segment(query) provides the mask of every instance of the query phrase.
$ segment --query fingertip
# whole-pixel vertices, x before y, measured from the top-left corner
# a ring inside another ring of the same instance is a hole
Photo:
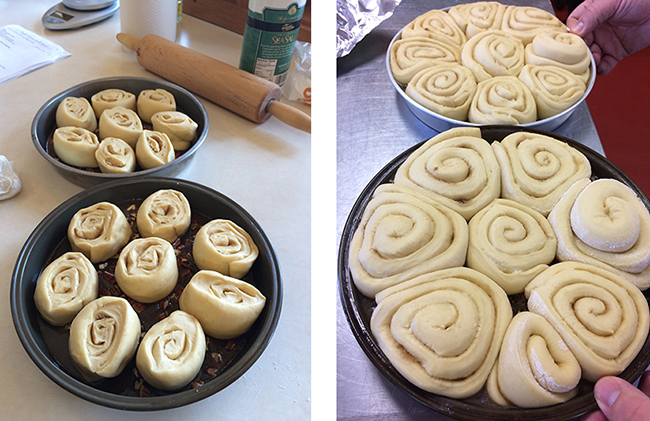
[[[610,376],[606,376],[597,381],[594,388],[594,396],[600,408],[606,410],[612,407],[620,395],[622,388],[618,378]]]

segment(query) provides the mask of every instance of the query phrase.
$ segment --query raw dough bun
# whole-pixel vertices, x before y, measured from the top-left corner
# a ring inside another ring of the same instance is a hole
[[[469,39],[477,34],[487,30],[496,29],[500,29],[505,10],[505,6],[499,2],[489,1],[481,1],[472,3],[462,4],[451,7],[447,13],[451,16],[466,34]]]
[[[94,266],[82,253],[74,252],[67,252],[49,264],[42,272],[38,279],[34,295],[35,304],[42,317],[49,323],[56,326],[63,326],[72,321],[78,312],[87,304],[98,297],[98,275]]]
[[[176,104],[174,95],[164,89],[159,88],[154,90],[142,90],[138,96],[137,103],[137,111],[141,119],[146,122],[151,123],[152,116],[157,113],[163,111],[176,111]]]
[[[174,147],[168,136],[163,133],[155,131],[144,130],[141,134],[137,142],[135,149],[137,163],[145,170],[157,167],[173,161],[175,157]]]
[[[467,266],[486,274],[504,289],[507,294],[515,294],[523,292],[525,285],[537,275],[547,268],[555,258],[557,243],[557,238],[550,224],[542,214],[528,207],[508,199],[495,199],[491,204],[481,210],[469,221],[469,242],[467,258]]]
[[[432,10],[419,16],[407,25],[402,32],[401,38],[420,37],[426,37],[433,38],[446,43],[456,48],[461,49],[466,42],[467,38],[463,31],[448,13],[440,10]]]
[[[92,132],[80,127],[68,126],[64,127],[58,127],[55,131],[53,137],[53,146],[56,154],[61,161],[69,165],[85,168],[96,168],[98,165],[95,155],[100,143],[96,135]]]
[[[522,40],[526,45],[533,41],[534,37],[539,33],[545,30],[560,30],[568,33],[566,26],[553,14],[539,8],[524,6],[515,6],[509,5],[506,9],[502,22],[501,29],[506,32]]]
[[[157,191],[148,196],[141,204],[138,210],[136,221],[137,222],[138,230],[142,237],[159,237],[172,243],[186,232],[190,225],[191,221],[191,210],[190,205],[186,197],[181,192],[171,189]]]
[[[422,274],[441,269],[463,265],[466,255],[468,239],[467,223],[461,215],[438,202],[422,195],[410,187],[394,184],[383,184],[378,186],[366,207],[350,244],[349,265],[354,283],[365,296],[372,298],[380,291]]]
[[[197,267],[202,270],[212,270],[236,278],[241,278],[249,271],[259,254],[258,248],[251,237],[247,232],[232,221],[221,219],[215,219],[203,225],[195,237],[192,253]]]
[[[81,209],[75,213],[69,224],[67,234],[72,250],[82,252],[93,264],[105,261],[117,254],[123,246],[127,244],[130,238],[132,231],[124,213],[116,206],[108,202],[101,202],[86,208]]]
[[[394,367],[410,382],[423,390],[452,398],[461,399],[477,393],[483,386],[497,358],[504,334],[512,317],[512,310],[507,295],[497,284],[481,273],[465,267],[459,267],[427,273],[382,291],[375,298],[378,304],[371,317],[371,330],[380,348]]]
[[[136,159],[134,151],[129,144],[118,138],[111,137],[103,139],[95,153],[95,157],[98,165],[102,173],[107,173],[118,174],[134,172],[136,164]]]
[[[56,121],[57,127],[62,127],[71,126],[83,128],[93,132],[97,129],[97,119],[91,105],[86,98],[80,97],[67,97],[57,106],[56,117]]]
[[[77,315],[70,326],[69,347],[69,352],[75,366],[88,381],[95,381],[105,378],[110,378],[118,376],[135,354],[140,339],[141,325],[137,314],[126,299],[112,296],[104,296],[93,301],[84,307]]]
[[[99,119],[104,110],[118,106],[136,111],[136,98],[134,94],[120,89],[112,88],[114,89],[107,89],[94,94],[91,98],[92,107],[97,118]]]
[[[119,106],[105,110],[102,114],[99,120],[99,136],[101,140],[111,137],[116,137],[123,140],[127,143],[135,150],[136,144],[143,131],[142,122],[135,111]]]
[[[194,275],[183,291],[179,299],[180,308],[196,317],[207,334],[218,339],[229,339],[240,335],[246,332],[258,318],[265,304],[266,298],[252,285],[247,283],[213,271],[201,270]]]
[[[460,63],[460,49],[438,40],[426,37],[412,37],[398,40],[394,42],[390,50],[389,61],[391,72],[396,81],[404,85],[408,84],[415,74],[422,70],[444,63]]]
[[[466,122],[469,108],[477,87],[475,79],[470,70],[457,63],[443,63],[418,72],[413,77],[408,84],[405,91],[408,96],[424,107],[446,117]]]
[[[578,394],[577,386],[581,377],[581,369],[578,362],[558,333],[549,322],[541,316],[534,313],[523,311],[514,316],[506,332],[497,363],[493,370],[496,370],[496,383],[488,382],[488,392],[491,398],[496,393],[494,400],[498,403],[503,399],[519,407],[534,408],[552,405],[565,402]],[[495,385],[498,389],[494,390]]]
[[[151,122],[153,126],[153,130],[164,133],[168,136],[172,143],[175,150],[180,151],[184,151],[190,148],[198,127],[198,124],[185,114],[177,111],[164,111],[154,114],[151,118]]]
[[[419,192],[436,200],[460,214],[468,221],[477,212],[500,195],[499,164],[488,142],[481,138],[480,128],[467,127],[448,130],[430,139],[410,155],[398,169],[395,178],[395,183],[412,187]]]
[[[515,76],[498,76],[479,83],[468,114],[468,120],[473,123],[482,124],[501,124],[514,125],[530,123],[537,120],[537,107],[533,95],[525,84]]]
[[[547,217],[558,237],[557,259],[564,261],[568,260],[588,263],[606,269],[612,270],[632,283],[642,290],[650,288],[650,216],[647,209],[634,192],[624,184],[614,179],[599,179],[591,182],[586,178],[575,183],[561,198]]]
[[[525,295],[528,300],[528,310],[541,315],[553,325],[579,362],[585,379],[594,382],[603,376],[620,374],[634,359],[642,347],[648,334],[650,317],[647,300],[640,290],[629,282],[609,270],[602,269],[595,266],[577,262],[562,262],[553,265],[539,275],[525,287]]]
[[[525,132],[517,132],[507,136],[500,142],[493,142],[492,145],[501,167],[502,187],[501,197],[513,200],[530,207],[547,216],[554,205],[564,193],[575,181],[591,176],[591,168],[589,160],[579,151],[564,142],[545,135]]]
[[[535,100],[537,107],[537,115],[539,119],[545,119],[556,115],[566,110],[576,103],[582,98],[586,91],[586,86],[578,76],[562,68],[555,66],[546,66],[526,65],[522,70],[519,77],[529,88]]]
[[[588,46],[581,37],[575,34],[562,31],[555,31],[547,30],[536,35],[532,42],[526,46],[525,53],[525,58],[526,64],[535,65],[552,65],[563,68],[579,76],[582,81],[587,85],[590,75],[591,55]]]
[[[127,244],[121,252],[115,268],[115,279],[121,290],[129,297],[142,303],[150,303],[161,300],[172,292],[176,285],[178,278],[178,269],[174,249],[169,242],[157,237],[135,239]]]
[[[462,64],[471,70],[478,82],[484,81],[496,76],[517,76],[525,64],[524,59],[524,45],[519,39],[515,38],[500,30],[489,30],[481,33],[469,39],[463,48],[461,54]]]
[[[155,387],[164,390],[174,390],[182,387],[191,382],[200,370],[205,357],[206,349],[206,338],[200,323],[193,315],[180,310],[173,312],[167,317],[153,325],[146,333],[139,346],[136,356],[136,367],[146,382]]]

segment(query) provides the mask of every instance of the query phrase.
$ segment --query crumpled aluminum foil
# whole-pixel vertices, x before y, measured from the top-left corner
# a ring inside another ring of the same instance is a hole
[[[360,40],[383,21],[391,16],[394,10],[402,0],[337,0],[337,58],[342,57],[348,54]]]
[[[9,160],[4,155],[0,155],[0,200],[8,199],[16,195],[21,189],[22,185],[17,173],[14,170]]]

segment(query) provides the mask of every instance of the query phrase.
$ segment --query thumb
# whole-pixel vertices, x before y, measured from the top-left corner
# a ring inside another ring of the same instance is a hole
[[[650,398],[634,386],[624,380],[617,377],[608,376],[602,378],[596,383],[594,391],[595,398],[598,405],[605,416],[611,421],[637,421],[646,420],[647,416],[650,412]]]
[[[617,1],[589,0],[585,0],[578,5],[567,19],[566,24],[570,31],[582,37],[590,33],[600,24],[606,21],[613,16],[616,10]]]

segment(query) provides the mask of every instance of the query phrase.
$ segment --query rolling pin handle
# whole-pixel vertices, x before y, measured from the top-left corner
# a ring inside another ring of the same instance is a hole
[[[267,106],[266,109],[269,113],[288,125],[300,130],[311,134],[311,117],[305,113],[289,105],[282,103],[277,100],[271,100]]]
[[[138,49],[139,44],[140,40],[136,37],[125,33],[118,33],[117,36],[117,40],[122,44],[128,48],[133,51],[137,51]]]

